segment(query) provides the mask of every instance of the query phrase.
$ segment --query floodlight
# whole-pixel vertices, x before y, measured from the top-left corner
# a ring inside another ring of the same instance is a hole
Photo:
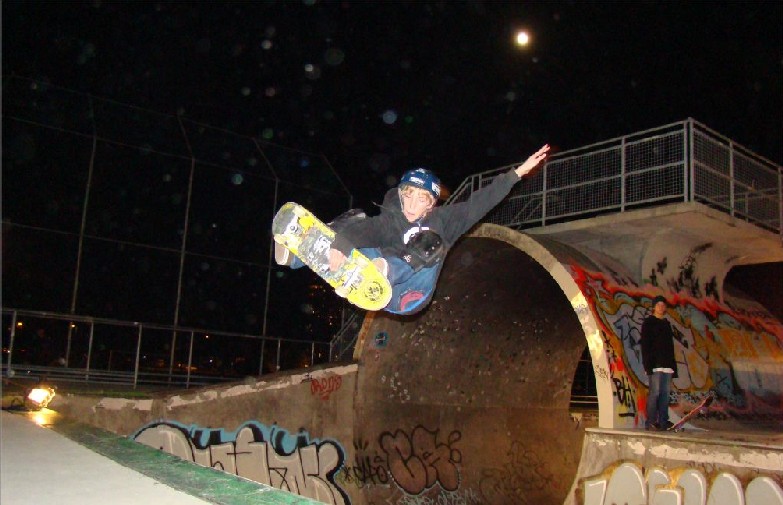
[[[30,390],[30,391],[27,395],[27,399],[33,408],[38,409],[44,408],[48,405],[55,395],[54,389],[46,386],[38,386]]]

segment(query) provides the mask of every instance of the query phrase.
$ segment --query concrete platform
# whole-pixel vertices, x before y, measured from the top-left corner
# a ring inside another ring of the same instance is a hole
[[[59,505],[135,505],[145,503],[160,505],[191,505],[214,504],[237,505],[252,504],[313,504],[317,502],[215,470],[199,466],[104,431],[64,419],[53,411],[45,409],[40,412],[2,411],[0,423],[0,501],[5,505],[42,505],[55,503]]]

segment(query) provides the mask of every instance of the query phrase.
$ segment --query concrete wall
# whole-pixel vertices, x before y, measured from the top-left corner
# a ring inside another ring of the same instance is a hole
[[[339,470],[344,467],[348,453],[345,441],[351,441],[353,432],[353,412],[357,366],[351,364],[262,377],[258,380],[250,378],[243,383],[172,394],[153,399],[102,398],[68,395],[57,395],[49,407],[67,416],[124,435],[201,465],[216,468],[259,482],[327,503],[341,504],[352,503],[337,480]]]
[[[578,475],[566,504],[607,505],[626,503],[657,505],[673,504],[702,505],[783,505],[783,434],[752,435],[746,434],[705,432],[673,435],[625,430],[587,429]]]
[[[677,330],[678,379],[674,384],[671,412],[676,419],[712,390],[718,395],[706,418],[693,420],[691,427],[726,431],[763,427],[779,433],[783,426],[783,389],[780,370],[783,363],[783,327],[764,308],[723,288],[726,260],[714,248],[662,239],[659,235],[638,248],[632,264],[591,247],[568,245],[551,237],[527,235],[498,226],[482,225],[457,245],[447,258],[432,305],[419,315],[401,318],[378,312],[365,320],[354,364],[314,369],[148,400],[90,399],[58,396],[52,407],[75,417],[95,416],[93,423],[205,465],[213,466],[330,503],[468,503],[509,504],[610,503],[587,489],[634,489],[633,478],[676,481],[674,472],[683,465],[662,447],[673,442],[639,433],[645,452],[602,451],[606,444],[591,435],[585,440],[585,428],[630,429],[643,425],[647,381],[640,366],[639,330],[654,295],[664,294],[672,306],[667,315]],[[569,401],[575,369],[585,347],[589,347],[599,399],[597,424],[570,410]],[[734,472],[744,491],[774,492],[781,479],[779,473],[760,471],[755,475],[766,479],[750,487],[749,474]],[[623,430],[618,443],[636,447],[633,437]],[[703,460],[720,459],[721,450],[707,448]],[[714,290],[693,289],[715,276]],[[664,473],[648,474],[650,461]],[[779,440],[769,451],[781,455]],[[693,469],[708,479],[705,466]],[[654,268],[656,278],[641,273]]]

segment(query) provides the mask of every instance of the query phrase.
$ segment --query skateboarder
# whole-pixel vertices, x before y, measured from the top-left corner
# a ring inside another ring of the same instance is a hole
[[[392,284],[392,300],[384,310],[398,314],[412,314],[424,308],[433,295],[444,257],[456,241],[471,228],[488,212],[504,199],[515,184],[545,159],[550,147],[545,145],[527,159],[524,163],[504,174],[498,175],[491,184],[473,193],[468,201],[436,208],[440,192],[440,182],[433,172],[420,168],[406,172],[397,187],[386,192],[379,216],[367,217],[362,213],[337,220],[332,224],[336,236],[329,253],[330,270],[337,271],[353,248],[357,248],[375,263]],[[278,264],[287,264],[294,268],[302,266],[300,261],[276,243],[275,257]]]
[[[654,431],[665,430],[671,427],[668,410],[669,404],[669,396],[672,379],[677,377],[673,340],[674,336],[672,328],[665,316],[667,309],[667,304],[664,296],[656,296],[652,302],[653,313],[644,320],[641,330],[641,343],[642,359],[645,371],[649,379],[649,391],[647,400],[645,429]]]

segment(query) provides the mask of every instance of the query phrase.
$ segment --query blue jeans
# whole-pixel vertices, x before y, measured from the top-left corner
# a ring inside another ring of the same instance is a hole
[[[389,267],[388,278],[392,287],[392,297],[390,302],[384,310],[391,313],[404,315],[416,313],[425,307],[434,292],[436,281],[439,275],[442,261],[431,267],[423,268],[416,272],[401,258],[395,256],[385,257]],[[374,248],[364,248],[358,250],[370,259],[374,259],[382,256],[380,249]],[[306,265],[295,255],[290,268],[296,269]]]
[[[657,371],[649,377],[649,390],[646,408],[646,428],[656,423],[660,428],[665,428],[669,420],[668,412],[670,388],[673,374]]]

